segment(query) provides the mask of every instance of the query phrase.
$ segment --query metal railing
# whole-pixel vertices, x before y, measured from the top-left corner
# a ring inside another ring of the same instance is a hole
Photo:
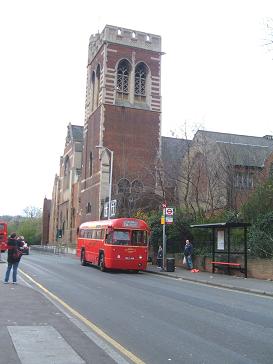
[[[65,245],[57,244],[59,245],[31,245],[31,250],[38,251],[42,253],[53,254],[57,254],[55,255],[62,254],[66,254],[70,253],[75,254],[75,249],[69,247]]]

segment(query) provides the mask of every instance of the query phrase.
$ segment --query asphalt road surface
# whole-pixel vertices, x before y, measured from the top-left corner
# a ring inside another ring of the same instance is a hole
[[[250,363],[273,363],[273,298],[207,286],[147,273],[102,272],[97,268],[90,266],[82,267],[76,257],[48,255],[32,251],[30,255],[22,259],[20,268],[38,282],[101,329],[108,335],[146,363],[176,363]]]

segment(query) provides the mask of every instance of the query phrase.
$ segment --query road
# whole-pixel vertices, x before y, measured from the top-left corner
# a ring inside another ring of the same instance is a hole
[[[128,350],[136,355],[146,363],[211,363],[273,363],[273,298],[264,297],[207,286],[146,273],[101,272],[93,266],[82,267],[76,257],[49,255],[31,252],[29,256],[24,257],[21,263],[21,269],[74,309],[101,329]]]

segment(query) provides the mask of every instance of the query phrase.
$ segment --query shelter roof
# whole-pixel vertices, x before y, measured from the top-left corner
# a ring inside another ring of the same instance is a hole
[[[190,227],[195,228],[221,228],[227,227],[227,228],[231,227],[233,228],[248,227],[252,225],[250,223],[242,222],[223,222],[221,223],[212,223],[204,224],[190,225]]]

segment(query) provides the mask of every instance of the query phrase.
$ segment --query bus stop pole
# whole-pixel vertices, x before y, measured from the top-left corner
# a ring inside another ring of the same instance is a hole
[[[163,216],[164,220],[163,227],[163,241],[162,239],[163,243],[163,263],[162,267],[165,271],[166,263],[165,265],[166,251],[166,223],[165,219],[166,217],[165,210],[167,209],[163,208]]]

